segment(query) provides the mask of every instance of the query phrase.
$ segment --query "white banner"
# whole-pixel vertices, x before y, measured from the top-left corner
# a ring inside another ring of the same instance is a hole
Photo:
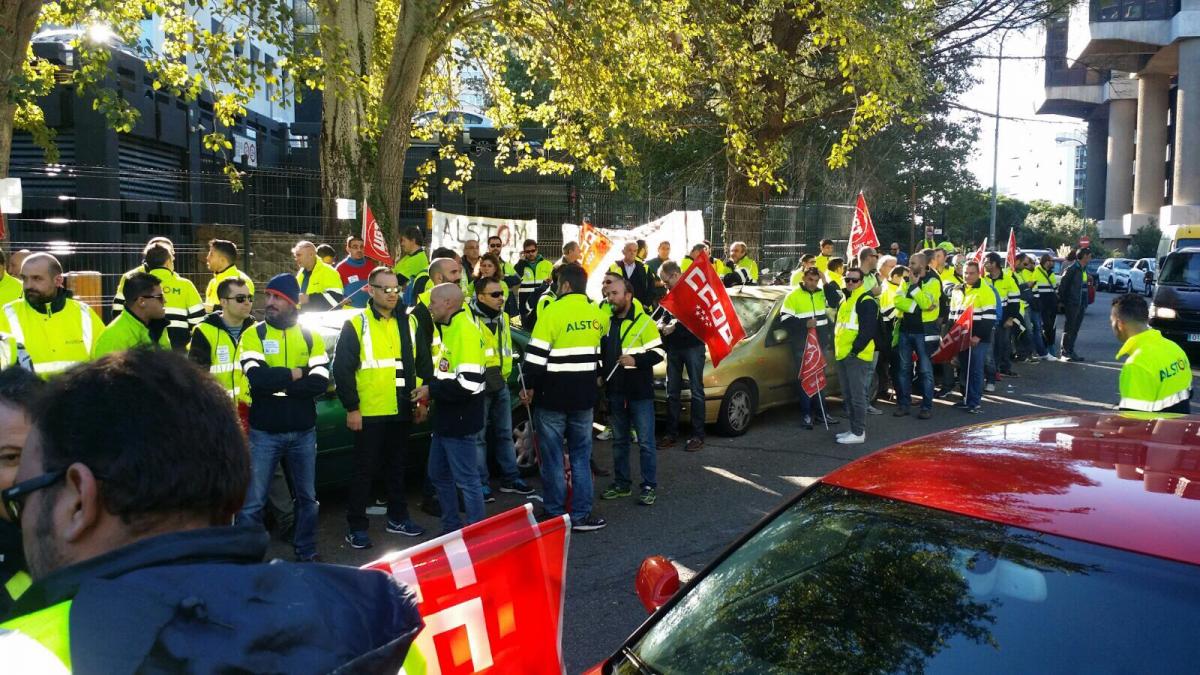
[[[504,261],[514,264],[520,259],[520,247],[527,238],[537,240],[537,220],[506,219],[471,216],[442,212],[430,208],[428,216],[432,232],[429,251],[441,247],[447,247],[461,253],[465,241],[476,240],[480,242],[480,254],[488,252],[486,240],[491,236],[499,236],[502,242],[501,256]]]
[[[640,239],[645,241],[650,258],[657,257],[657,246],[664,241],[669,242],[671,247],[670,258],[678,262],[689,253],[691,246],[704,240],[704,224],[701,210],[691,211],[674,211],[652,222],[630,229],[594,228],[613,240],[614,245],[597,269],[604,271],[622,257],[622,248],[626,242],[635,242]],[[603,271],[589,276],[587,290],[588,297],[600,299]],[[579,225],[563,223],[562,236],[564,242],[579,240]]]

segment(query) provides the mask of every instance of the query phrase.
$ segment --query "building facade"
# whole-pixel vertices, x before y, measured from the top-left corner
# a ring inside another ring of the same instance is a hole
[[[1156,223],[1168,238],[1179,225],[1200,224],[1200,88],[1200,0],[1089,0],[1074,7],[1069,16],[1054,20],[1047,26],[1045,98],[1038,112],[1076,117],[1087,122],[1084,193],[1085,215],[1098,221],[1102,242],[1123,247],[1140,227]]]

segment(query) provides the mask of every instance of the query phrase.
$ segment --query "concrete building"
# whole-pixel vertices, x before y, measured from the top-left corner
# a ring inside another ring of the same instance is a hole
[[[1085,215],[1099,221],[1101,240],[1121,247],[1144,225],[1155,223],[1168,235],[1179,225],[1200,224],[1200,84],[1200,0],[1090,0],[1075,6],[1069,16],[1051,22],[1047,29],[1045,97],[1038,112],[1076,117],[1087,121]]]

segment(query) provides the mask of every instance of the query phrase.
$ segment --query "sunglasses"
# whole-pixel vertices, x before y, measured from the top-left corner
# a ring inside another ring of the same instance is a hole
[[[862,278],[852,278],[848,277],[844,279],[846,283],[860,283],[862,282]]]
[[[495,291],[483,294],[481,294],[493,298],[500,298],[504,296],[504,291]]]
[[[16,484],[0,493],[0,497],[13,523],[20,525],[20,517],[24,500],[32,493],[50,486],[63,479],[67,470],[63,468],[43,474],[34,478]]]
[[[373,288],[379,290],[386,294],[391,295],[398,295],[400,292],[400,288],[397,286],[386,287],[384,286],[373,284],[369,284]]]
[[[228,296],[222,299],[229,300],[238,303],[244,303],[252,300],[253,296],[248,294],[238,294],[240,295]]]
[[[143,295],[138,298],[141,299],[152,299],[156,300],[160,302],[165,302],[165,296],[162,294],[158,294],[154,295]]]

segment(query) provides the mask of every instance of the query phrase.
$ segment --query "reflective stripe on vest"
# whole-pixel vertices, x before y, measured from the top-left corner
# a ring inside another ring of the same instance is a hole
[[[71,602],[68,600],[29,614],[23,615],[0,624],[0,663],[4,672],[23,673],[69,673],[71,668],[69,625]]]
[[[94,337],[89,314],[90,308],[82,303],[73,299],[68,298],[62,311],[66,311],[68,306],[74,307],[79,314],[81,325],[81,332],[82,342],[88,354],[92,352],[94,345]],[[66,370],[73,366],[86,360],[72,361],[68,360],[35,362],[30,357],[30,368],[35,374],[46,375],[56,374]],[[10,333],[17,341],[19,348],[28,349],[23,327],[21,323],[14,303],[10,303],[4,306],[4,310],[9,326]]]
[[[361,346],[360,370],[381,369],[391,369],[395,371],[395,386],[400,387],[406,386],[406,382],[402,354],[400,359],[392,358],[377,359],[375,355],[374,342],[370,328],[370,322],[367,316],[369,309],[360,314]],[[393,318],[399,326],[399,319]]]

